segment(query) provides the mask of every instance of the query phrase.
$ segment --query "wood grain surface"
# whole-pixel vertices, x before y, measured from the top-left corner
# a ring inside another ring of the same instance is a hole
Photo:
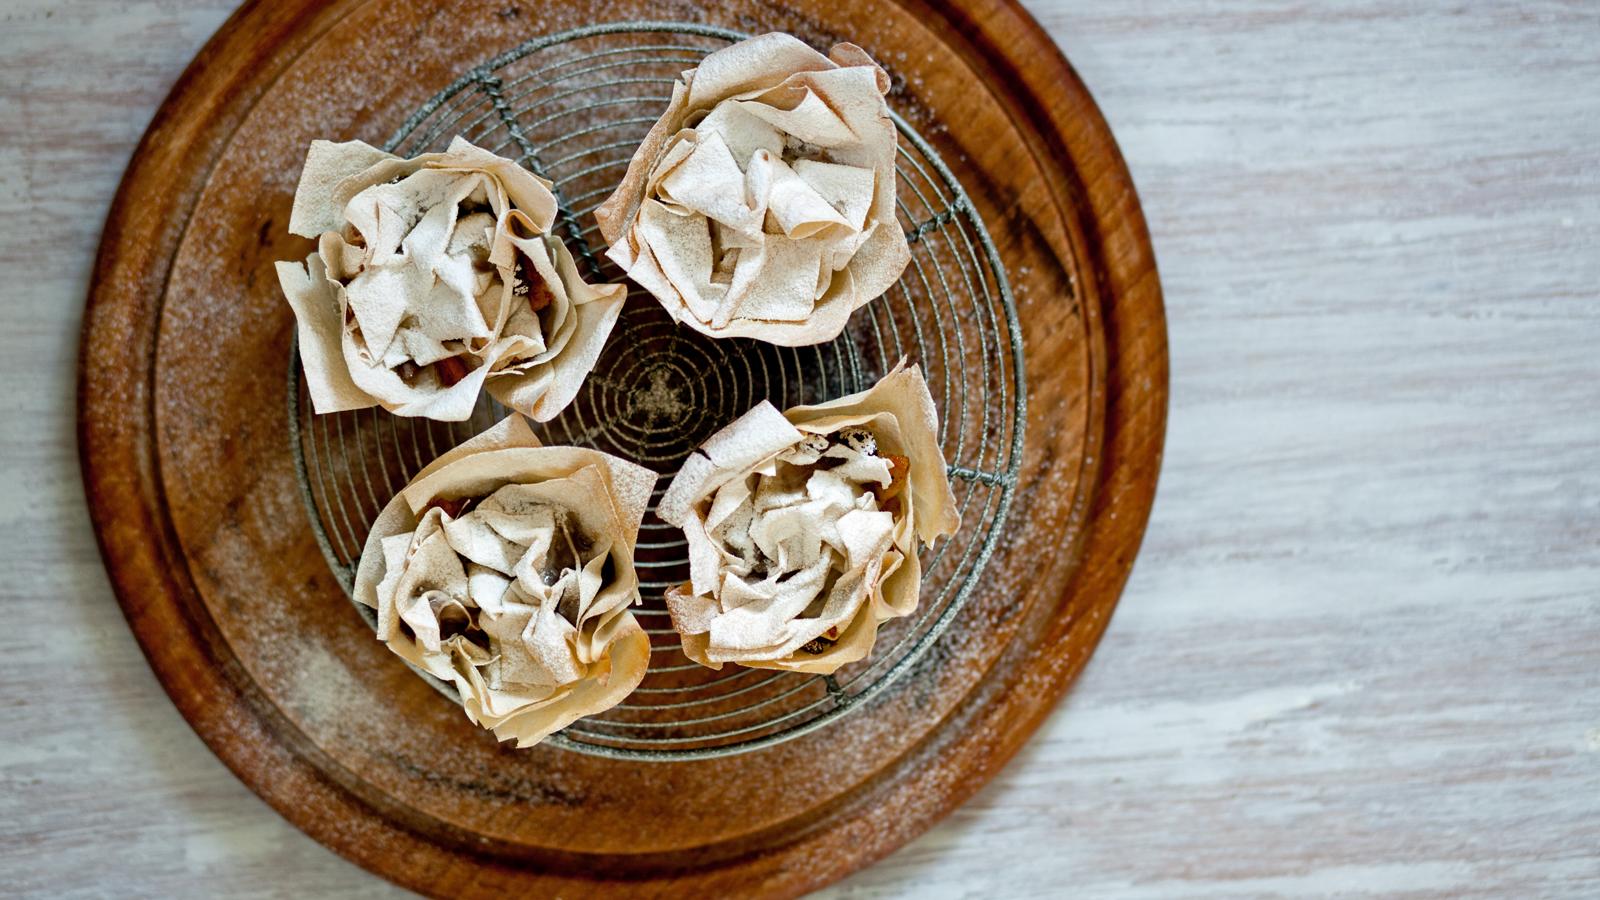
[[[1137,178],[1162,266],[1171,330],[1174,399],[1161,497],[1133,582],[1094,662],[1044,730],[992,785],[927,837],[833,889],[835,896],[1093,895],[1204,896],[1352,894],[1591,896],[1600,891],[1600,261],[1599,15],[1591,4],[1526,4],[1514,10],[1419,4],[1050,3],[1032,6],[1096,92]],[[0,868],[8,891],[44,895],[378,895],[394,890],[323,850],[254,799],[198,742],[151,676],[108,590],[83,509],[71,423],[77,327],[99,225],[132,145],[177,73],[229,10],[215,4],[19,3],[0,13],[0,103],[4,400],[5,607],[18,615],[0,638],[7,659],[0,716]]]

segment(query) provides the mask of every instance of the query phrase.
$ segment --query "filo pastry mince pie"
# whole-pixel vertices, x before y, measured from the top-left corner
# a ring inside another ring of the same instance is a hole
[[[361,142],[312,142],[295,197],[289,231],[319,241],[306,263],[278,262],[279,281],[297,317],[299,349],[315,411],[327,413],[378,405],[398,415],[457,421],[468,419],[483,389],[510,408],[544,422],[570,403],[597,358],[626,298],[624,285],[588,285],[579,274],[570,251],[551,232],[558,206],[546,180],[457,136],[446,151],[402,159]]]
[[[669,107],[638,148],[617,191],[595,211],[610,257],[659,300],[673,318],[711,337],[748,337],[782,345],[810,345],[839,336],[852,312],[895,284],[910,259],[907,240],[896,219],[896,131],[884,100],[889,77],[863,50],[849,43],[836,44],[826,58],[790,35],[769,33],[717,50],[675,83]]]
[[[469,720],[524,748],[579,718],[615,706],[639,684],[647,669],[651,643],[629,608],[640,600],[633,551],[656,477],[652,471],[597,451],[570,447],[542,447],[521,418],[514,415],[429,465],[383,509],[372,529],[360,558],[353,593],[356,600],[377,610],[377,637],[408,663],[456,687]]]
[[[869,654],[881,622],[910,614],[918,605],[921,577],[917,546],[957,532],[959,518],[937,437],[936,411],[919,368],[897,368],[869,390],[820,405],[795,407],[781,413],[765,401],[712,437],[687,460],[658,505],[660,518],[685,530],[692,580],[667,591],[665,599],[687,657],[714,669],[729,661],[747,666],[826,674]]]

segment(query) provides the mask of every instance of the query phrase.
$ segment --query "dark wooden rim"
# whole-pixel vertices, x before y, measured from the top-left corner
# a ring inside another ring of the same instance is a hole
[[[229,134],[283,69],[354,4],[253,0],[228,20],[179,79],[137,149],[107,219],[85,313],[79,360],[79,450],[92,521],[118,599],[158,679],[202,739],[255,792],[302,830],[358,864],[422,891],[446,875],[487,892],[511,889],[589,893],[599,884],[527,869],[426,841],[321,774],[334,762],[303,757],[307,743],[285,736],[290,726],[253,689],[197,596],[163,499],[152,386],[158,321],[166,277],[195,200]],[[1101,598],[1109,610],[1127,578],[1153,502],[1165,426],[1168,368],[1161,294],[1145,223],[1126,166],[1086,88],[1039,25],[1012,0],[899,0],[948,25],[953,45],[970,47],[981,70],[991,73],[1038,136],[1036,156],[1061,160],[1081,177],[1044,186],[1094,263],[1083,312],[1100,320],[1105,337],[1104,426],[1075,556],[1082,556],[1062,594]],[[634,886],[722,892],[753,889],[788,895],[819,887],[900,847],[962,803],[1013,756],[1081,670],[1089,655],[1055,653],[1070,642],[1093,648],[1109,619],[1103,617],[1058,618],[1004,684],[987,685],[944,729],[944,751],[962,760],[961,778],[934,784],[937,773],[912,771],[884,789],[897,797],[938,797],[937,802],[883,803],[854,811],[845,827],[812,832],[775,851]],[[1006,689],[1026,679],[1029,691]]]

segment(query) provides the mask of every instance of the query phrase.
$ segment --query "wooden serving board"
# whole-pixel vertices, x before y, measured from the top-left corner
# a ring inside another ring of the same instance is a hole
[[[1016,751],[1087,661],[1110,616],[1137,549],[1153,496],[1165,421],[1167,361],[1159,282],[1136,195],[1110,134],[1083,86],[1040,28],[1016,4],[999,0],[776,4],[736,0],[709,13],[689,3],[364,0],[249,3],[213,38],[173,90],[136,153],[109,217],[89,299],[80,360],[80,446],[93,519],[118,598],[157,675],[199,735],[248,785],[304,831],[361,865],[416,890],[450,896],[531,895],[795,895],[833,881],[908,842],[968,797]],[[895,80],[889,103],[919,129],[964,187],[1009,274],[1025,351],[1026,438],[1002,537],[935,654],[849,715],[781,744],[715,758],[643,763],[545,746],[522,752],[496,743],[374,641],[318,547],[296,478],[283,380],[294,324],[271,267],[309,249],[284,228],[306,143],[316,137],[381,141],[465,70],[537,35],[607,21],[696,21],[750,33],[785,29],[819,46],[850,39],[883,63]]]

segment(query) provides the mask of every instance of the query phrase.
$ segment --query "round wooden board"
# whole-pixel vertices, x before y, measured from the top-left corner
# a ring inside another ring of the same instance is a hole
[[[966,799],[1014,753],[1085,664],[1110,616],[1139,544],[1154,492],[1165,421],[1167,362],[1159,283],[1136,195],[1110,134],[1084,87],[1038,25],[1008,0],[877,0],[785,6],[737,0],[711,13],[680,2],[468,0],[443,6],[412,0],[250,2],[211,40],[174,89],[136,153],[109,217],[88,304],[80,362],[80,446],[91,511],[118,598],[157,675],[199,735],[255,791],[311,836],[383,876],[432,895],[595,896],[623,887],[645,895],[795,895],[828,883],[891,852]],[[283,376],[294,321],[273,277],[273,261],[303,257],[309,244],[285,233],[290,202],[307,141],[319,137],[379,141],[464,69],[536,35],[596,22],[667,19],[860,43],[895,76],[890,103],[933,141],[987,224],[1012,279],[1026,348],[1027,440],[1007,529],[968,603],[927,660],[852,715],[779,746],[717,759],[664,763],[629,762],[543,747],[521,752],[499,745],[380,646],[346,600],[312,537],[290,456]]]

